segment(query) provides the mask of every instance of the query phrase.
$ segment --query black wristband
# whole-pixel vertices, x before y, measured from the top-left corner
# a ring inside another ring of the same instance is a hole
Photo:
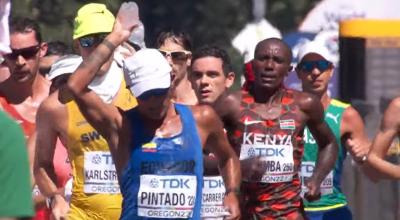
[[[102,44],[108,48],[108,49],[112,51],[115,50],[116,46],[112,43],[106,39],[105,38],[102,42]]]
[[[230,193],[235,193],[238,197],[240,194],[240,189],[237,187],[230,187],[232,188],[227,188],[225,192],[225,196],[226,196]]]

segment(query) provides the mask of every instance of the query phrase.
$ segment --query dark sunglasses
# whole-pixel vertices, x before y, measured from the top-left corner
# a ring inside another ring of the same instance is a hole
[[[97,34],[93,35],[86,36],[79,38],[79,42],[82,47],[85,48],[89,48],[95,46],[93,45],[97,45],[103,41],[107,35],[105,34]]]
[[[307,72],[311,72],[314,68],[316,68],[321,72],[323,72],[327,70],[332,67],[332,63],[326,60],[319,60],[317,61],[304,61],[299,64],[298,68],[303,71]]]
[[[36,55],[40,48],[40,45],[36,45],[30,47],[19,49],[12,49],[12,52],[8,54],[5,55],[5,57],[6,59],[15,60],[20,56],[21,56],[25,59],[29,59],[34,57]]]
[[[169,88],[165,88],[167,89],[154,89],[147,91],[143,93],[139,96],[136,98],[141,100],[144,101],[149,100],[151,97],[156,96],[154,97],[166,96],[168,94]]]
[[[159,50],[163,56],[167,58],[168,56],[172,58],[172,60],[186,60],[191,53],[192,52],[186,51],[169,51]]]

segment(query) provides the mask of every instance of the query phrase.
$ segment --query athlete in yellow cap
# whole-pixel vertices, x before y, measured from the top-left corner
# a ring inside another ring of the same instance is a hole
[[[37,118],[38,123],[37,128],[37,154],[35,171],[40,187],[48,197],[48,203],[52,210],[53,215],[56,219],[65,218],[72,220],[80,219],[118,219],[121,211],[121,197],[115,167],[106,141],[86,120],[80,111],[75,101],[71,100],[71,95],[61,88],[50,96],[40,108]],[[73,38],[78,47],[83,59],[87,58],[102,40],[106,33],[111,32],[114,22],[114,16],[106,9],[105,5],[92,3],[84,6],[79,10],[75,19]],[[121,69],[111,56],[107,62],[100,67],[95,80],[89,87],[107,103],[112,103],[122,109],[126,110],[136,105],[136,100],[126,88]],[[65,200],[55,188],[52,164],[48,162],[53,160],[55,141],[58,136],[67,148],[72,167],[73,185],[69,211]],[[74,72],[69,69],[69,73]]]

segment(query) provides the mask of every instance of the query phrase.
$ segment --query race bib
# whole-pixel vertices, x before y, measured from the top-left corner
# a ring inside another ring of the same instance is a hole
[[[196,176],[182,175],[167,176],[151,175],[140,175],[140,186],[138,194],[138,216],[153,218],[158,218],[175,219],[180,218],[184,219],[192,217],[193,209],[195,205],[197,186],[197,180]]]
[[[204,176],[203,179],[202,205],[201,212],[201,217],[206,218],[220,219],[219,218],[223,219],[223,217],[229,215],[225,209],[223,205],[225,194],[225,188],[223,178],[220,176]]]
[[[261,160],[265,161],[265,172],[260,182],[267,183],[271,183],[288,182],[292,181],[294,171],[293,148],[291,140],[291,135],[269,135],[253,133],[244,133],[243,144],[241,145],[240,160],[244,160],[261,156]]]
[[[116,194],[120,193],[119,185],[118,181],[117,174],[114,163],[111,156],[110,152],[98,151],[94,151],[90,152],[85,152],[84,157],[84,193],[109,194]]]
[[[305,185],[306,180],[312,176],[315,166],[315,162],[308,161],[306,162],[302,162],[300,174],[301,179],[302,183],[302,190],[301,195],[304,196],[304,195],[308,190],[308,189]],[[333,193],[333,171],[331,171],[325,178],[321,184],[320,188],[321,194],[321,195],[325,195]]]

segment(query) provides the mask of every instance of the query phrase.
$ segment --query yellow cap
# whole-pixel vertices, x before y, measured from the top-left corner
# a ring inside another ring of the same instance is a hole
[[[74,25],[73,38],[74,40],[87,35],[99,33],[106,33],[111,32],[114,24],[115,19],[112,13],[108,10],[104,4],[94,3],[89,3],[80,8],[78,11],[74,21]]]

